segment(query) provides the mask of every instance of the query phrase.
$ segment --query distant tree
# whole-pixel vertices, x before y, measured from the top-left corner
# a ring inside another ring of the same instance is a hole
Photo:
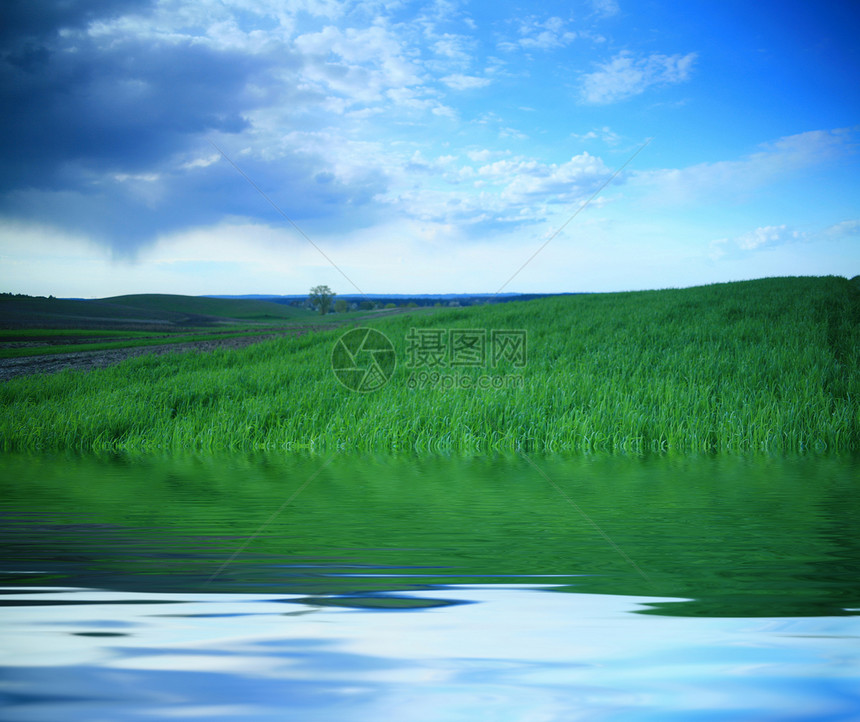
[[[313,307],[317,309],[321,315],[326,315],[331,308],[335,294],[327,285],[319,285],[311,288],[309,295],[309,301]]]
[[[374,303],[369,300],[362,300],[359,304],[359,308],[362,310],[372,310],[374,307]]]
[[[391,302],[386,304],[385,304],[384,308],[387,309],[391,309],[396,308],[396,304],[395,304]]]
[[[407,304],[407,308],[415,308],[417,307],[417,303],[413,301],[411,301]]]
[[[341,298],[335,301],[334,306],[335,312],[339,313],[343,313],[347,311],[349,306],[347,301]]]

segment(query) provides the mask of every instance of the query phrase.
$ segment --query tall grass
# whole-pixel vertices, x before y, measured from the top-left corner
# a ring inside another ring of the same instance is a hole
[[[860,447],[860,288],[844,278],[771,279],[674,290],[576,296],[444,311],[434,315],[399,316],[372,322],[394,342],[399,366],[390,382],[378,391],[362,395],[340,386],[330,368],[331,350],[344,329],[270,341],[240,350],[137,358],[104,370],[15,379],[0,386],[0,443],[4,449],[159,450],[280,448],[382,450],[397,449],[483,451],[498,449],[645,451],[652,450],[722,451],[785,451],[854,449]],[[522,384],[499,389],[410,387],[406,337],[411,327],[449,328],[527,329],[529,363],[521,370],[504,361],[498,368],[468,369],[463,374],[522,375]]]

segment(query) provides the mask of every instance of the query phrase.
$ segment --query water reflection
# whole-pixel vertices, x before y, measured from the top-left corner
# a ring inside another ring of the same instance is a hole
[[[491,584],[417,592],[404,597],[428,603],[421,610],[405,614],[323,606],[288,595],[161,594],[70,589],[39,590],[62,607],[24,605],[8,609],[0,688],[6,702],[4,720],[94,719],[133,720],[173,717],[248,720],[431,720],[708,719],[848,719],[856,710],[857,619],[717,619],[643,616],[630,613],[655,600],[619,596],[548,593],[549,587]],[[432,602],[454,600],[466,603],[440,608]],[[11,596],[25,600],[29,592]]]
[[[339,456],[321,470],[324,459],[291,455],[157,458],[0,456],[1,537],[7,585],[49,584],[133,591],[290,592],[344,606],[386,606],[384,593],[428,590],[450,584],[527,582],[548,574],[561,591],[683,599],[652,604],[643,613],[678,616],[832,616],[850,614],[860,605],[860,538],[850,532],[860,514],[860,497],[855,492],[859,457],[680,456],[536,458],[541,474],[520,456],[475,457]],[[588,518],[581,516],[558,492],[575,501]],[[611,543],[588,522],[593,519]]]
[[[860,707],[856,684],[860,630],[860,543],[853,532],[860,510],[856,487],[858,457],[536,457],[541,473],[520,457],[337,457],[320,472],[322,458],[283,455],[157,458],[0,455],[0,607],[0,691],[4,720],[147,720],[160,717],[255,720],[533,720],[610,719],[632,720],[849,719]],[[611,544],[560,495],[559,489],[605,532]]]

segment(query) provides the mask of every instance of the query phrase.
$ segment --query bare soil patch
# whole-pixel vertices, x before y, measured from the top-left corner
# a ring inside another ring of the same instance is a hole
[[[133,357],[149,354],[158,355],[169,353],[196,351],[209,351],[222,348],[240,348],[256,343],[272,339],[283,334],[268,334],[225,339],[214,338],[210,340],[97,351],[86,351],[58,354],[52,354],[6,359],[0,359],[0,382],[17,376],[39,374],[56,373],[67,369],[88,370],[107,367]],[[293,335],[300,335],[313,329],[309,327],[305,329],[293,329],[289,332]]]

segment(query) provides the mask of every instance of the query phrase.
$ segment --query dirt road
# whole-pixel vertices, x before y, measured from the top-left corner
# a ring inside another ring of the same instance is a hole
[[[88,370],[109,366],[133,357],[148,354],[160,355],[166,353],[197,351],[208,351],[220,348],[240,348],[274,338],[273,334],[170,344],[120,349],[52,354],[5,359],[0,359],[0,382],[19,376],[37,374],[54,373],[68,369]],[[308,331],[299,330],[292,333],[299,335]]]

